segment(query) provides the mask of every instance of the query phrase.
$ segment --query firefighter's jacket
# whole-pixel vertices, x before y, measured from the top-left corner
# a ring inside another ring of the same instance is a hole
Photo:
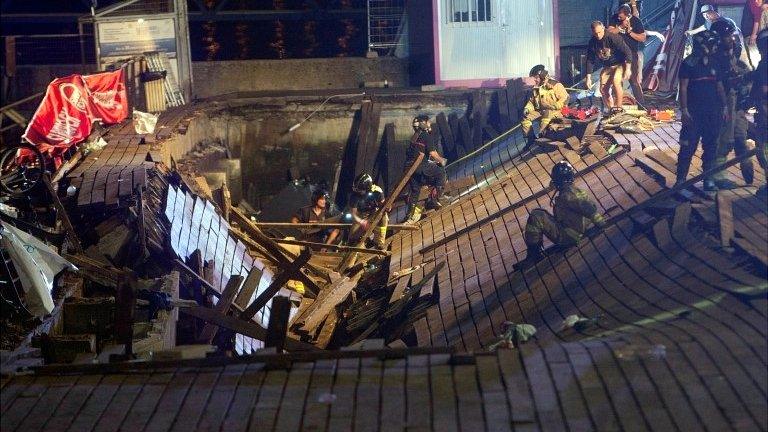
[[[549,79],[542,86],[534,87],[531,95],[525,107],[525,111],[542,111],[547,110],[560,111],[568,102],[569,96],[563,84],[553,79]]]
[[[563,233],[576,242],[578,242],[591,223],[601,227],[604,223],[604,217],[598,212],[595,204],[586,192],[571,185],[569,185],[557,194],[554,200],[553,207],[554,218],[565,232]]]

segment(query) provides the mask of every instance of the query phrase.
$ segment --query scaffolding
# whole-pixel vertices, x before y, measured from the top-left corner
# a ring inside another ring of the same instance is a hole
[[[368,51],[376,51],[382,54],[392,55],[397,48],[405,44],[404,37],[406,23],[405,0],[368,0],[367,4],[368,24]]]

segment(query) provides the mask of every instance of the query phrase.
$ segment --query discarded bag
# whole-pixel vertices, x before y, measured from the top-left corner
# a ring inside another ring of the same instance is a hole
[[[152,114],[134,110],[132,115],[134,127],[137,134],[148,134],[153,133],[158,119],[160,114]]]
[[[54,311],[54,305],[51,293],[54,283],[54,279],[62,270],[67,269],[74,271],[78,269],[59,255],[48,246],[33,236],[9,224],[0,223],[0,241],[9,254],[20,279],[25,295],[25,302],[28,310],[40,318]]]

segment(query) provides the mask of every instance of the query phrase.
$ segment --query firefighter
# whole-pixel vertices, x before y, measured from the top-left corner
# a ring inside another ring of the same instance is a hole
[[[583,190],[577,188],[573,185],[574,181],[575,170],[571,164],[566,161],[559,161],[553,167],[551,173],[551,184],[557,189],[552,201],[553,214],[548,213],[545,209],[538,208],[531,211],[524,232],[524,239],[527,246],[527,257],[521,262],[520,267],[525,267],[536,262],[542,255],[543,235],[560,247],[566,248],[577,244],[591,224],[601,230],[606,222],[603,217],[597,210],[596,205]]]
[[[324,189],[318,187],[312,192],[310,200],[310,205],[298,209],[296,213],[291,220],[292,223],[302,223],[325,222],[333,221],[338,214],[338,210],[332,210],[329,205],[329,197],[327,193]],[[329,229],[311,228],[302,231],[301,240],[318,243],[333,244],[339,234],[339,229]]]
[[[768,29],[764,29],[758,33],[756,43],[761,59],[756,69],[753,73],[752,102],[757,108],[754,118],[755,126],[753,136],[756,144],[758,161],[764,171],[766,177],[768,180],[768,148],[766,144],[768,140]],[[758,195],[765,197],[768,191],[767,185],[763,184],[758,191]]]
[[[746,110],[750,108],[750,94],[752,86],[750,68],[743,62],[739,58],[741,47],[736,40],[736,28],[730,21],[723,20],[712,23],[711,30],[720,37],[720,45],[717,56],[719,69],[726,96],[726,107],[728,112],[719,134],[717,146],[717,154],[715,165],[725,163],[732,149],[738,158],[749,151],[746,144],[748,125]],[[735,183],[725,177],[725,171],[721,170],[712,176],[718,189],[730,189],[737,187]],[[751,158],[740,163],[741,172],[746,183],[751,184],[754,178],[754,168]]]
[[[676,173],[676,185],[684,182],[687,176],[692,158],[697,148],[700,139],[703,149],[703,167],[705,171],[713,167],[716,157],[718,137],[723,120],[728,114],[725,91],[716,62],[716,53],[719,46],[719,39],[716,34],[710,31],[704,31],[693,36],[691,54],[682,61],[679,72],[680,106],[682,118],[682,128],[680,134],[680,148]],[[712,191],[716,189],[712,178],[704,178],[704,190]]]
[[[357,243],[368,228],[370,219],[384,204],[385,200],[382,188],[375,184],[371,176],[365,172],[356,177],[353,183],[352,192],[349,202],[349,211],[347,214],[352,220],[353,225],[350,231],[349,238],[349,243]],[[374,246],[380,250],[384,250],[386,246],[385,241],[387,228],[389,219],[387,213],[385,212],[376,227],[373,237]]]
[[[442,196],[447,177],[445,167],[447,159],[440,155],[435,145],[429,116],[422,114],[414,118],[412,124],[414,132],[411,138],[409,148],[407,149],[405,166],[406,170],[411,167],[421,153],[425,153],[421,163],[409,181],[409,192],[406,201],[408,211],[406,223],[414,223],[418,221],[424,209],[437,209],[441,207],[440,200]],[[431,186],[430,194],[423,208],[418,205],[418,201],[420,190],[423,185]]]
[[[530,143],[538,136],[544,134],[552,120],[563,117],[561,110],[566,106],[569,96],[565,88],[561,83],[550,77],[544,65],[536,65],[530,71],[529,76],[534,78],[535,84],[531,94],[524,108],[524,116],[521,122],[521,126],[524,136],[528,137]],[[539,116],[540,125],[538,134],[531,135],[532,123]]]

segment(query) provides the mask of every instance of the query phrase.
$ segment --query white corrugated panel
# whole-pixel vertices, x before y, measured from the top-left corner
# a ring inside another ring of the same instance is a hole
[[[449,22],[456,9],[468,6],[470,10],[477,7],[478,0],[438,0],[439,4],[437,20],[439,28],[440,66],[440,81],[506,78],[526,76],[532,66],[541,63],[554,71],[554,37],[552,0],[491,0],[491,20],[487,22]]]

